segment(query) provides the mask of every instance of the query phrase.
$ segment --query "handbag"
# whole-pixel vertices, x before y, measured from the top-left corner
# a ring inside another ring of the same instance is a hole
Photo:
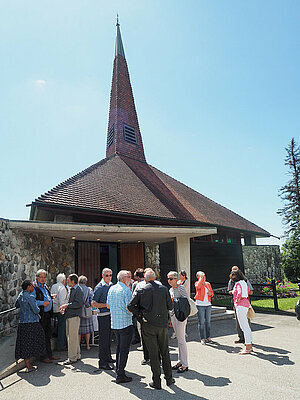
[[[188,301],[189,299],[190,308],[190,312],[189,317],[194,316],[196,313],[197,315],[198,310],[195,302],[193,299],[189,298]]]
[[[189,300],[188,298],[180,297],[173,300],[174,302],[174,310],[175,316],[177,319],[177,320],[182,322],[186,319],[187,319],[190,313],[191,308],[190,305]]]
[[[86,296],[84,300],[84,303],[81,310],[81,317],[84,318],[91,318],[92,316],[92,310],[91,306],[86,306],[87,298],[88,300],[89,291],[89,289],[86,294]]]
[[[253,319],[255,316],[255,312],[252,306],[250,305],[249,309],[248,307],[247,318],[249,319]]]

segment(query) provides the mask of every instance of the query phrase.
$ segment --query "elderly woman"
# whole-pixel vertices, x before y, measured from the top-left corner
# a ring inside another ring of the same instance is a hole
[[[204,272],[199,271],[196,273],[197,281],[195,284],[196,292],[195,298],[198,311],[198,326],[201,343],[203,346],[207,343],[211,343],[210,331],[211,313],[211,298],[214,294],[210,283],[206,281],[206,277]]]
[[[180,284],[184,286],[187,292],[188,296],[190,296],[190,281],[188,279],[187,274],[185,270],[181,270],[179,273],[179,278]]]
[[[87,350],[90,350],[90,336],[92,332],[93,334],[93,329],[92,312],[90,316],[91,317],[85,317],[81,316],[80,318],[79,335],[79,345],[81,342],[82,336],[85,336],[86,346]],[[83,308],[89,309],[91,306],[91,304],[93,296],[93,292],[92,288],[86,286],[87,280],[88,280],[86,276],[81,275],[78,279],[78,283],[81,288],[83,292],[84,303]]]
[[[230,273],[230,278],[235,284],[232,292],[234,301],[234,305],[236,312],[236,316],[238,320],[240,326],[243,332],[245,340],[245,349],[240,352],[241,355],[250,354],[252,351],[252,333],[248,322],[247,313],[250,306],[248,295],[250,290],[247,284],[246,279],[241,270],[235,270]]]
[[[179,352],[178,357],[178,362],[171,368],[177,370],[178,373],[183,373],[188,371],[188,360],[187,347],[185,335],[186,331],[187,318],[183,321],[177,320],[174,310],[170,311],[172,325],[178,342],[178,348]],[[169,290],[172,300],[180,298],[189,298],[188,294],[184,286],[178,283],[178,273],[175,271],[170,271],[167,276],[169,285],[171,286],[170,290]]]
[[[68,292],[65,286],[66,282],[66,277],[64,273],[58,274],[56,279],[57,283],[52,286],[51,291],[51,295],[53,299],[53,311],[54,315],[57,319],[57,350],[60,351],[67,350],[66,327],[66,318],[65,314],[59,313],[59,307],[62,305],[67,303],[68,297]]]
[[[22,291],[17,298],[15,306],[20,309],[15,352],[15,360],[23,359],[25,360],[26,372],[33,372],[37,368],[30,364],[30,358],[42,356],[46,351],[45,344],[45,338],[44,331],[39,321],[39,314],[40,310],[36,302],[35,296],[32,294],[34,290],[33,283],[29,280],[25,280],[22,284]]]

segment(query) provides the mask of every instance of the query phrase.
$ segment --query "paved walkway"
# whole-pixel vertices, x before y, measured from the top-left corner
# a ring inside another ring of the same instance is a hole
[[[168,389],[163,382],[163,390],[155,391],[148,386],[151,379],[150,367],[139,365],[143,354],[133,346],[127,366],[128,375],[134,377],[130,384],[118,385],[114,383],[114,373],[104,371],[99,374],[94,373],[97,363],[97,352],[96,347],[90,351],[82,350],[83,361],[76,364],[76,368],[59,364],[40,365],[36,372],[29,374],[20,372],[3,380],[4,390],[0,390],[0,398],[7,400],[42,398],[49,400],[103,399],[107,400],[148,399],[166,400],[170,399],[183,400],[201,399],[206,400],[248,400],[252,399],[275,400],[284,399],[295,400],[300,398],[300,322],[293,316],[258,314],[252,326],[254,333],[255,352],[253,355],[241,356],[237,354],[241,347],[234,344],[235,334],[233,320],[213,322],[212,331],[215,344],[204,346],[199,344],[196,325],[188,326],[188,345],[190,370],[176,379],[176,385]],[[172,361],[176,361],[176,340],[170,340]]]

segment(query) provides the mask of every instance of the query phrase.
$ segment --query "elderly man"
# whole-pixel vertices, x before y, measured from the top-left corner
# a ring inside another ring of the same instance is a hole
[[[46,363],[50,363],[54,360],[58,359],[58,357],[53,356],[51,346],[51,339],[52,331],[51,327],[52,307],[52,300],[50,291],[46,283],[47,277],[47,272],[43,269],[39,269],[36,274],[36,279],[33,284],[34,288],[33,294],[36,298],[37,304],[40,310],[40,322],[42,326],[45,333],[46,349],[46,354],[41,357],[41,361]]]
[[[64,304],[66,304],[68,296],[68,292],[65,286],[66,282],[66,277],[64,273],[58,274],[56,279],[57,283],[52,286],[51,290],[51,294],[53,298],[53,311],[54,315],[57,319],[57,350],[62,351],[67,350],[66,329],[66,319],[64,314],[59,313],[59,307]]]
[[[168,326],[169,310],[172,310],[173,306],[171,298],[168,289],[164,286],[155,282],[156,277],[154,270],[148,269],[145,273],[145,279],[146,283],[145,288],[137,289],[128,305],[128,310],[139,316],[143,320],[142,327],[142,334],[150,356],[150,364],[152,372],[152,381],[149,386],[156,389],[161,389],[161,382],[160,375],[161,375],[159,354],[162,359],[162,365],[167,385],[172,385],[175,381],[172,376],[172,371],[168,346]]]
[[[128,358],[129,350],[133,332],[132,317],[132,313],[127,310],[127,306],[132,296],[131,291],[128,286],[130,282],[131,276],[129,271],[121,270],[117,276],[118,283],[112,286],[108,293],[107,299],[107,303],[110,309],[111,317],[111,327],[114,331],[117,340],[116,359],[116,383],[119,384],[132,381],[132,378],[125,374],[125,369]]]
[[[110,310],[107,304],[107,296],[109,291],[112,286],[112,270],[108,268],[104,268],[102,272],[102,279],[95,288],[94,293],[92,300],[92,307],[98,307],[98,318],[99,346],[98,354],[99,356],[99,360],[98,364],[100,369],[109,370],[113,369],[109,364],[115,361],[111,358],[111,321]]]
[[[235,313],[236,325],[236,327],[238,335],[238,339],[233,342],[235,343],[245,343],[244,333],[243,332],[239,324],[237,317]],[[228,287],[227,289],[230,295],[232,293],[235,283],[230,279],[228,283]],[[246,277],[246,282],[248,286],[250,295],[253,294],[253,288],[249,280]],[[233,271],[237,271],[239,270],[238,266],[233,266],[231,270],[233,273]],[[235,306],[234,308],[234,312],[236,313]],[[248,322],[250,325],[250,321],[248,318]]]
[[[68,358],[70,359],[63,364],[67,365],[72,364],[77,362],[81,357],[80,350],[80,346],[78,338],[78,334],[80,322],[80,317],[82,312],[82,308],[84,303],[84,297],[83,292],[81,288],[78,284],[78,276],[75,274],[69,274],[67,282],[70,288],[70,294],[68,303],[64,304],[59,307],[59,312],[63,314],[65,313],[66,319],[66,332],[68,344]]]

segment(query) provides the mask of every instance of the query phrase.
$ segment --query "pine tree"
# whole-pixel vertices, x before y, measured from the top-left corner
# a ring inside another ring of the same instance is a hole
[[[285,232],[287,235],[297,230],[299,221],[300,211],[300,148],[293,137],[290,144],[285,150],[287,151],[287,155],[285,159],[285,163],[288,167],[288,174],[291,178],[287,184],[280,188],[279,195],[284,202],[284,207],[278,210],[278,213],[283,216],[283,223],[287,228]]]

